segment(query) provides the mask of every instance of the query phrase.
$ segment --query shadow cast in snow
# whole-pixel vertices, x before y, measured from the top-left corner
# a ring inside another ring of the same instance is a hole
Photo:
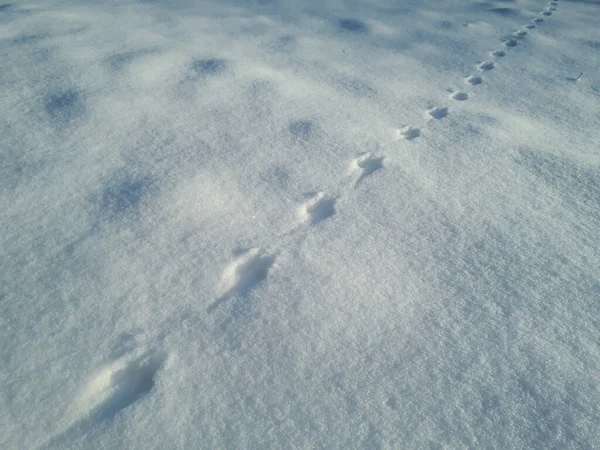
[[[98,203],[100,212],[103,217],[108,217],[113,219],[126,214],[136,212],[145,199],[155,190],[155,184],[153,179],[147,176],[143,177],[133,177],[127,174],[117,173],[102,191],[99,197],[93,197],[91,200]]]
[[[157,53],[157,50],[144,49],[146,50],[135,50],[118,53],[113,54],[105,58],[104,62],[112,69],[116,71],[120,71],[124,69],[136,60],[142,57],[150,55]]]
[[[304,141],[308,141],[311,137],[313,132],[313,123],[309,121],[304,121],[300,121],[292,122],[289,126],[289,130],[292,135],[297,138]]]
[[[85,111],[85,105],[83,95],[79,92],[73,89],[60,92],[55,92],[48,95],[44,101],[45,111],[55,125],[66,126],[83,115]]]
[[[344,19],[338,19],[338,25],[341,30],[359,34],[366,33],[369,31],[368,25],[366,23],[359,20],[350,18]]]
[[[213,58],[207,59],[195,59],[191,64],[191,68],[194,74],[198,76],[214,76],[223,73],[229,67],[229,63],[227,59]]]

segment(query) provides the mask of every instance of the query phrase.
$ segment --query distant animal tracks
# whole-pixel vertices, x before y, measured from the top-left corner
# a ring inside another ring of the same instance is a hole
[[[464,101],[468,99],[469,97],[467,93],[460,91],[459,91],[452,94],[451,98],[458,101]]]
[[[417,127],[409,126],[399,130],[399,133],[400,137],[407,140],[411,140],[415,139],[420,136],[420,129]]]
[[[243,295],[254,289],[267,278],[275,262],[275,256],[255,247],[238,254],[222,273],[219,297],[208,306],[209,313],[233,296]],[[489,60],[477,61],[474,73],[464,78],[464,90],[448,89],[450,99],[460,102],[470,99],[469,88],[483,84],[483,73],[495,69],[499,58],[504,58],[512,47],[516,47],[533,30],[545,19],[541,16],[551,16],[557,5],[558,1],[550,1],[543,11],[529,22],[501,39],[503,47],[488,52]],[[298,207],[297,216],[299,220],[294,230],[317,232],[317,224],[333,217],[336,213],[338,198],[325,192],[314,192]],[[94,409],[101,415],[110,415],[127,406],[152,388],[153,378],[161,363],[152,363],[137,376],[143,381],[131,385],[132,397],[123,401],[104,400]],[[351,176],[357,175],[352,186],[356,187],[364,179],[385,168],[384,163],[386,156],[363,153],[353,158],[351,164]],[[309,142],[313,137],[314,131],[312,121],[300,120],[290,124],[288,128],[293,137],[300,141]],[[193,69],[203,74],[212,74],[223,70],[229,66],[228,60],[211,60],[197,61]],[[339,20],[339,28],[345,32],[364,34],[370,32],[370,27],[365,23],[352,19]],[[435,120],[444,119],[449,113],[449,106],[435,106],[427,110],[421,125],[426,126]],[[396,130],[396,140],[404,140],[411,141],[420,137],[422,130],[420,126],[407,126]],[[354,81],[350,83],[354,89],[363,85]],[[390,408],[396,408],[395,399],[388,402]]]
[[[434,118],[435,119],[441,119],[447,116],[449,108],[447,107],[443,107],[437,106],[427,111],[428,115]]]
[[[495,66],[493,62],[489,61],[484,61],[479,64],[478,63],[478,68],[485,71],[492,70]]]
[[[466,82],[472,85],[478,85],[482,83],[483,81],[482,77],[477,75],[471,75],[465,79]]]

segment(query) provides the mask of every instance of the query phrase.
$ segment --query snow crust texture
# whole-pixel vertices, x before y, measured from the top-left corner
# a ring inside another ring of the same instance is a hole
[[[0,448],[317,448],[321,449],[444,448],[600,448],[600,322],[597,315],[600,298],[600,77],[600,2],[519,0],[490,2],[415,0],[310,1],[156,0],[91,2],[70,0],[0,4]]]

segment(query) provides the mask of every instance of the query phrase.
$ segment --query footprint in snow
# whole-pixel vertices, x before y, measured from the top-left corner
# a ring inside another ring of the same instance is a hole
[[[537,17],[531,20],[535,23],[540,23],[544,21],[544,19],[540,17]]]
[[[478,85],[482,83],[483,81],[482,77],[477,75],[471,75],[465,79],[466,82],[472,85]]]
[[[503,57],[507,54],[506,53],[504,50],[496,50],[492,52],[491,51],[491,55],[498,58]]]
[[[468,99],[468,94],[464,92],[460,91],[456,92],[455,92],[450,96],[455,100],[460,101],[464,101]]]
[[[448,107],[441,107],[437,106],[427,111],[428,114],[435,119],[441,119],[447,116],[448,114]]]
[[[208,312],[212,312],[231,295],[236,293],[245,294],[251,290],[258,284],[266,279],[269,271],[275,261],[274,255],[264,254],[259,248],[251,248],[243,252],[231,263],[224,269],[221,279],[221,296],[212,303],[208,308]]]
[[[536,24],[530,23],[524,26],[529,29],[533,29],[537,26],[535,25]]]
[[[75,408],[81,412],[87,411],[88,417],[96,421],[100,421],[111,418],[124,409],[138,401],[151,392],[154,387],[156,376],[164,361],[165,357],[154,352],[148,352],[137,357],[126,355],[105,366],[94,375],[85,388],[78,396],[75,401]]]
[[[385,403],[387,407],[388,407],[393,410],[396,410],[398,407],[398,402],[397,398],[393,395],[392,395],[388,397]]]
[[[420,129],[416,127],[409,126],[399,130],[399,137],[407,140],[412,140],[420,136]]]
[[[542,14],[546,16],[551,16],[552,14],[552,12],[547,10],[545,11],[543,11]]]
[[[518,42],[516,40],[512,39],[509,39],[505,41],[504,44],[506,47],[514,47],[518,45]]]
[[[494,67],[494,63],[490,61],[482,61],[478,66],[478,68],[485,71],[492,70]]]
[[[335,207],[336,199],[323,192],[319,192],[301,207],[300,214],[303,221],[314,225],[334,215],[335,213]]]
[[[379,170],[383,169],[383,157],[378,157],[373,155],[369,153],[365,153],[356,158],[353,163],[354,167],[360,170],[361,174],[355,184],[357,185],[365,178],[375,172]]]
[[[519,30],[515,32],[514,31],[513,36],[514,36],[519,39],[523,38],[524,37],[528,34],[527,31],[523,30]]]
[[[548,8],[550,11],[556,11],[556,7],[554,6],[552,6]]]

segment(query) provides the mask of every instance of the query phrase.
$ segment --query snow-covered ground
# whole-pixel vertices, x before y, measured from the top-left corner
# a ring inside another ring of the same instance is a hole
[[[274,448],[416,448],[600,448],[600,1],[334,0],[194,0],[18,1],[0,6],[0,448],[44,448]]]

